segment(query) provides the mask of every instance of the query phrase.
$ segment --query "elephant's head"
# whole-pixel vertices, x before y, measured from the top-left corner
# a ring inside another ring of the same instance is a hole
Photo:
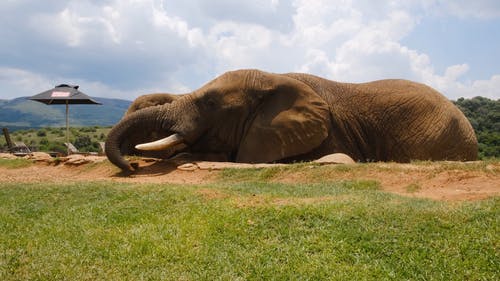
[[[129,130],[126,138],[124,138],[120,145],[120,150],[123,155],[133,155],[145,157],[163,158],[167,158],[173,155],[177,151],[182,150],[184,147],[180,145],[167,151],[144,151],[138,150],[134,147],[139,143],[149,142],[155,140],[168,136],[170,133],[163,130],[156,130],[152,129],[146,130],[140,127],[135,130]],[[182,96],[168,93],[154,93],[150,94],[142,95],[135,99],[130,105],[123,117],[122,120],[128,118],[128,116],[135,112],[148,107],[169,104]]]
[[[183,95],[179,95],[167,93],[154,93],[152,94],[148,94],[140,96],[133,101],[127,110],[124,116],[125,117],[130,114],[134,112],[148,107],[167,104],[171,103]]]
[[[123,157],[120,148],[127,140],[130,133],[140,130],[147,134],[152,131],[162,133],[169,136],[153,142],[137,144],[136,149],[159,151],[166,150],[178,144],[185,144],[194,153],[219,153],[227,155],[228,159],[238,162],[257,163],[272,162],[306,153],[318,146],[326,139],[330,132],[330,114],[328,105],[307,85],[290,77],[253,70],[241,70],[226,73],[193,92],[166,104],[140,109],[127,115],[110,131],[106,144],[106,153],[110,161],[122,169],[130,171],[134,170]]]

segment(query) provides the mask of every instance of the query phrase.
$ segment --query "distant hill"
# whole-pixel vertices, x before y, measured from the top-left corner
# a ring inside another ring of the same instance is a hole
[[[20,128],[55,127],[61,127],[65,126],[65,105],[49,105],[29,100],[25,97],[9,100],[0,100],[0,127],[7,127],[13,130]],[[110,126],[119,121],[131,103],[131,101],[119,99],[112,99],[95,97],[94,99],[103,104],[101,105],[69,105],[70,126]]]

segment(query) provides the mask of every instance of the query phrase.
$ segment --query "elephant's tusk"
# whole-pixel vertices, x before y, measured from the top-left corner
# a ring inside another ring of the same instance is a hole
[[[165,138],[152,142],[140,144],[136,145],[135,148],[139,150],[155,151],[159,150],[163,150],[183,142],[184,139],[179,135],[178,134],[174,134]]]

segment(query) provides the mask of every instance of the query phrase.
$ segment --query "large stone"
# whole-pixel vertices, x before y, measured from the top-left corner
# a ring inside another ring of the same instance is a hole
[[[54,158],[50,156],[50,154],[43,152],[32,152],[31,154],[27,156],[28,159],[33,160],[37,162],[45,162],[50,163],[54,161]]]
[[[168,160],[177,165],[177,169],[187,171],[193,171],[198,169],[203,170],[220,170],[230,168],[266,168],[280,166],[286,166],[287,164],[278,163],[274,164],[264,164],[266,163],[258,164],[239,163],[227,162],[219,162],[199,161],[185,162],[179,161],[179,158],[174,160]],[[339,153],[335,153],[323,157],[314,161],[314,163],[325,164],[354,164],[356,163],[352,158],[345,154]]]
[[[90,163],[97,163],[102,162],[106,160],[106,157],[100,156],[88,155],[76,154],[72,154],[62,159],[65,164],[68,165],[74,165],[76,166],[85,164]]]
[[[288,164],[275,163],[277,164],[264,164],[266,163],[258,164],[241,163],[227,162],[220,162],[200,161],[195,162],[191,162],[182,164],[177,166],[177,169],[188,171],[191,171],[199,169],[202,170],[221,170],[231,168],[237,168],[235,169],[241,168],[245,169],[252,168],[266,168],[280,166],[285,166]]]
[[[12,154],[8,153],[0,153],[0,159],[17,159],[18,157]]]
[[[313,161],[313,162],[321,164],[354,164],[356,163],[352,158],[345,154],[341,153],[333,153],[335,154],[330,154],[322,157],[319,159]]]

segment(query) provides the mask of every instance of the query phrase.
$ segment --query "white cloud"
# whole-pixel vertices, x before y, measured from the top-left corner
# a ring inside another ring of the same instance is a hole
[[[499,99],[500,97],[499,93],[500,85],[500,75],[494,75],[488,80],[479,80],[473,81],[471,86],[466,88],[468,88],[468,92],[461,95],[463,96],[481,96],[488,97],[494,99]]]
[[[13,97],[30,96],[55,86],[50,83],[48,79],[38,74],[32,73],[31,72],[19,69],[3,67],[0,67],[0,85],[2,85],[2,91]]]
[[[39,85],[52,87],[52,80],[73,78],[93,95],[134,98],[139,94],[156,91],[184,92],[198,87],[224,71],[240,68],[258,68],[275,72],[303,71],[339,81],[358,82],[387,78],[404,78],[426,83],[442,91],[450,98],[481,95],[499,98],[499,74],[483,80],[469,81],[470,68],[467,60],[455,62],[442,73],[437,73],[429,56],[423,52],[404,45],[401,40],[409,35],[422,18],[433,15],[488,19],[500,17],[499,1],[452,1],[424,0],[402,1],[338,0],[301,0],[241,1],[219,0],[210,1],[188,0],[67,1],[42,5],[33,0],[15,4],[0,4],[0,12],[7,14],[7,26],[18,26],[21,32],[17,34],[1,26],[0,33],[6,43],[0,46],[0,54],[11,59],[0,64],[1,94],[11,98],[10,90],[20,85],[30,94],[39,90]],[[22,11],[26,16],[16,18],[15,13]],[[22,56],[32,56],[28,61]]]
[[[260,59],[264,52],[268,51],[273,40],[273,35],[271,31],[262,26],[258,25],[246,24],[230,22],[222,22],[215,25],[210,31],[208,38],[210,51],[215,55],[216,61],[216,68],[219,72],[224,70],[245,67],[249,67]]]
[[[353,6],[346,5],[339,9],[333,8],[328,11],[319,9],[325,4],[317,1],[312,4],[306,1],[297,1],[296,27],[298,31],[295,35],[295,41],[306,41],[305,50],[306,56],[298,70],[308,72],[333,79],[356,82],[393,77],[397,75],[406,77],[411,76],[410,61],[408,49],[397,42],[406,35],[411,30],[416,20],[404,11],[387,9],[385,18],[373,19],[363,17],[364,11]],[[336,19],[329,23],[331,18]],[[316,36],[318,38],[314,44]]]
[[[500,97],[499,91],[500,87],[500,75],[493,75],[490,79],[484,80],[480,80],[461,82],[454,80],[446,81],[448,82],[443,90],[445,92],[454,94],[448,96],[455,99],[461,97],[470,97],[481,96],[493,99],[499,99]]]
[[[111,6],[99,6],[77,1],[72,1],[62,10],[55,13],[43,13],[35,15],[31,18],[30,24],[33,29],[40,33],[46,38],[50,40],[59,41],[63,39],[66,44],[71,47],[78,47],[84,45],[92,45],[97,43],[101,45],[112,43],[116,44],[120,43],[120,35],[114,26],[114,22],[119,20],[120,13]]]
[[[500,1],[496,0],[476,0],[472,1],[466,0],[446,0],[442,5],[447,13],[462,18],[469,18],[471,17],[481,19],[485,19],[500,18]]]
[[[500,95],[497,85],[498,80],[495,76],[488,80],[465,82],[460,81],[469,72],[469,66],[465,63],[449,66],[443,74],[436,73],[429,57],[425,54],[401,45],[400,40],[411,32],[414,26],[419,22],[420,16],[410,15],[411,10],[401,10],[401,6],[393,5],[384,6],[385,11],[379,11],[385,17],[366,18],[366,7],[359,7],[353,4],[336,10],[318,9],[325,4],[320,1],[296,1],[297,11],[295,18],[296,28],[298,29],[296,41],[302,40],[306,42],[306,56],[298,71],[310,72],[333,79],[344,81],[359,82],[387,78],[405,78],[425,83],[441,91],[449,97],[455,99],[459,97],[470,97],[481,95],[497,99]],[[337,24],[327,24],[333,17],[336,22],[350,22],[344,28]],[[348,34],[349,36],[338,41],[339,34]],[[318,37],[320,41],[314,42],[314,34]]]
[[[36,73],[21,69],[0,67],[0,83],[2,86],[2,90],[11,94],[15,97],[27,96],[31,96],[52,88],[59,84],[64,84],[81,85],[80,89],[84,92],[94,97],[98,92],[100,97],[127,97],[134,93],[130,92],[125,92],[113,89],[99,81],[87,81],[79,78],[61,77],[49,77]]]
[[[469,66],[466,64],[462,64],[458,65],[454,65],[447,68],[444,74],[444,77],[453,81],[457,80],[458,78],[464,74],[469,70]]]
[[[153,6],[152,12],[153,16],[153,22],[155,27],[163,28],[167,28],[173,32],[178,36],[182,38],[186,39],[190,47],[192,47],[200,45],[204,45],[204,39],[201,30],[196,28],[190,28],[186,22],[180,18],[176,17],[172,17],[167,14],[162,5],[158,7]]]

